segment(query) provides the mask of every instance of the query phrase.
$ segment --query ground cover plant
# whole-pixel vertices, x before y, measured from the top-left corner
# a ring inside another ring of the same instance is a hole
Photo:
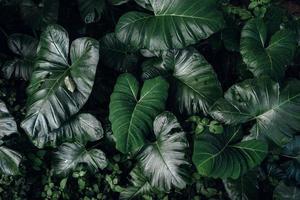
[[[281,200],[300,199],[300,6],[299,0],[67,0],[0,0],[0,199],[15,200],[50,200],[143,199],[147,200],[204,199],[222,199],[243,200],[270,199]]]

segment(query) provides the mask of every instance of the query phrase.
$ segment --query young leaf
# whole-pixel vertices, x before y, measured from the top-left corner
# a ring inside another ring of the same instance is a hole
[[[240,127],[228,127],[223,134],[216,135],[210,134],[201,135],[199,139],[194,141],[194,146],[193,161],[198,171],[201,175],[216,178],[231,178],[236,179],[247,172],[247,171],[260,164],[268,153],[268,147],[266,143],[262,141],[258,140],[251,140],[239,142],[242,135]]]
[[[263,136],[267,136],[277,144],[282,146],[291,140],[296,131],[300,131],[300,117],[299,113],[300,109],[300,81],[296,80],[289,81],[283,89],[280,88],[279,84],[274,82],[268,78],[261,78],[257,79],[249,79],[233,86],[225,93],[225,97],[217,101],[211,110],[211,114],[214,118],[227,124],[235,125],[255,120],[256,122],[250,132],[257,138]]]
[[[86,164],[87,167],[90,171],[95,172],[99,169],[104,169],[107,165],[107,160],[104,153],[100,150],[99,149],[95,149],[87,150],[84,145],[76,142],[74,143],[65,143],[63,144],[59,147],[57,152],[55,152],[54,157],[55,160],[53,165],[55,173],[61,175],[67,175],[79,165],[77,164]]]
[[[173,185],[174,186],[182,189],[185,187],[189,176],[189,172],[184,167],[189,165],[189,164],[186,158],[186,151],[188,147],[188,143],[185,134],[182,130],[180,125],[176,118],[172,113],[168,112],[164,112],[155,118],[153,125],[154,133],[156,137],[156,142],[146,145],[144,150],[138,157],[138,159],[142,169],[144,175],[149,178],[152,186],[159,189],[165,191],[169,191]]]
[[[252,19],[246,23],[243,29],[241,37],[241,52],[244,62],[248,65],[248,69],[257,77],[266,75],[270,76],[273,80],[279,80],[285,76],[286,65],[290,63],[293,58],[293,55],[297,44],[296,39],[295,33],[289,30],[281,30],[275,33],[271,38],[269,44],[267,41],[268,32],[267,27],[261,19]]]
[[[40,41],[37,56],[37,61],[34,72],[31,79],[31,82],[27,90],[28,97],[27,102],[27,111],[25,119],[22,123],[22,127],[37,147],[44,147],[44,140],[39,139],[48,136],[46,135],[58,128],[73,115],[77,113],[87,100],[91,92],[94,82],[95,73],[99,58],[99,46],[96,40],[89,38],[83,38],[77,39],[71,44],[70,53],[71,65],[68,61],[69,49],[69,38],[67,33],[61,26],[55,25],[51,25],[42,33]],[[69,91],[65,85],[64,81],[67,76],[71,77],[76,87],[74,92]]]
[[[113,94],[111,96],[109,119],[111,121],[113,133],[116,138],[117,145],[117,149],[124,153],[132,152],[144,145],[146,137],[152,128],[152,122],[156,115],[164,110],[166,101],[168,94],[168,83],[163,78],[159,77],[146,81],[141,89],[138,82],[132,74],[121,74],[119,77],[115,86]]]
[[[11,77],[22,78],[25,80],[29,80],[33,69],[38,43],[38,41],[34,38],[28,35],[20,34],[13,34],[8,37],[8,46],[11,51],[19,57],[12,60],[7,61],[3,66],[2,69],[3,75],[4,73],[5,78],[10,79]]]
[[[173,79],[171,87],[174,92],[174,100],[181,113],[186,112],[189,114],[194,114],[202,111],[207,114],[209,108],[216,100],[222,96],[222,88],[212,67],[205,59],[202,55],[197,52],[197,50],[191,48],[185,50],[171,51],[167,52],[163,57],[163,61],[161,64],[153,63],[149,63],[146,65],[153,64],[153,66],[145,68],[144,69],[143,77],[154,77],[158,75],[171,74]]]
[[[152,192],[152,188],[149,181],[144,175],[141,169],[137,165],[130,173],[132,186],[130,186],[123,191],[122,191],[120,195],[120,199],[124,199],[122,200],[129,199],[134,199],[140,196],[151,193]]]
[[[183,48],[196,43],[201,40],[207,38],[214,33],[220,30],[224,26],[224,21],[221,13],[217,9],[216,0],[184,0],[186,1],[178,0],[148,0],[153,9],[154,15],[135,11],[127,13],[121,17],[116,27],[116,34],[118,39],[122,42],[138,48],[146,48],[150,50],[165,50],[170,49]]]
[[[136,49],[132,48],[129,46],[122,43],[116,38],[114,33],[112,33],[105,35],[100,41],[100,55],[104,64],[111,68],[121,72],[126,72],[130,71],[136,67],[138,60],[138,56],[136,52]]]
[[[78,0],[79,10],[82,18],[85,23],[87,24],[96,22],[100,20],[102,12],[103,12],[105,4],[105,0]]]

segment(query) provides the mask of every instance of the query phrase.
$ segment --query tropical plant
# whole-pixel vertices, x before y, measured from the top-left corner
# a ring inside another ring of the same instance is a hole
[[[299,199],[300,193],[300,50],[300,2],[292,0],[75,0],[0,0],[0,199],[32,200],[39,199],[49,200],[156,199],[226,199],[241,200],[264,199]]]

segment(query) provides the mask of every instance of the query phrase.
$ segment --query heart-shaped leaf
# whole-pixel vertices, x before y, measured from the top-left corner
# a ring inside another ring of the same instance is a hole
[[[7,61],[2,67],[2,71],[6,79],[12,78],[10,77],[22,78],[25,80],[29,80],[34,66],[35,58],[38,44],[38,40],[28,35],[20,34],[13,34],[8,37],[8,46],[11,51],[18,56],[12,60]]]
[[[146,48],[150,50],[165,50],[170,49],[183,48],[196,43],[201,40],[207,38],[214,33],[220,30],[224,26],[224,21],[221,13],[217,9],[216,0],[163,0],[165,1],[157,0],[149,0],[154,13],[154,15],[140,12],[129,12],[121,17],[116,27],[117,38],[122,42],[140,48]]]
[[[168,83],[160,77],[146,81],[141,89],[138,81],[130,74],[123,74],[119,76],[112,95],[109,107],[110,112],[109,114],[109,118],[112,124],[112,130],[116,139],[117,149],[124,153],[133,152],[144,145],[146,137],[152,129],[152,123],[156,115],[163,111],[165,107],[165,102],[168,95]]]
[[[95,172],[100,169],[104,169],[107,165],[108,163],[104,153],[100,150],[99,149],[95,149],[87,150],[84,145],[74,142],[76,143],[65,143],[63,144],[59,147],[57,152],[55,152],[54,157],[54,162],[53,166],[54,168],[54,172],[57,174],[63,175],[67,175],[73,170],[80,164],[85,164],[87,167],[91,172]]]
[[[57,129],[73,115],[77,113],[87,100],[91,92],[94,82],[95,73],[99,58],[99,46],[96,40],[89,38],[84,38],[76,39],[71,45],[69,54],[69,38],[67,32],[61,27],[57,25],[51,25],[42,33],[40,41],[37,56],[37,60],[34,73],[32,75],[31,82],[27,90],[28,97],[27,102],[27,111],[25,119],[22,123],[22,127],[36,146],[43,148],[46,135]],[[73,92],[68,89],[64,80],[68,75],[74,83],[76,88]],[[70,53],[71,65],[67,60]]]
[[[276,80],[283,78],[286,69],[286,65],[290,63],[293,58],[293,56],[296,46],[296,38],[295,33],[289,30],[281,30],[277,32],[271,37],[270,42],[268,42],[268,32],[267,27],[261,19],[252,19],[246,23],[242,31],[241,39],[241,43],[240,47],[242,56],[244,61],[247,65],[249,70],[257,77],[267,75]]]
[[[185,134],[182,130],[180,125],[176,118],[172,113],[168,112],[164,112],[156,117],[153,124],[154,133],[156,137],[156,142],[146,145],[144,150],[138,157],[138,159],[142,169],[144,175],[149,178],[151,185],[154,187],[164,191],[169,191],[173,185],[174,186],[182,189],[185,187],[188,180],[189,174],[185,167],[189,165],[189,164],[186,158],[186,151],[188,144]]]
[[[62,124],[59,128],[54,130],[48,134],[40,135],[42,136],[38,138],[39,143],[43,144],[47,146],[55,147],[65,142],[72,142],[76,141],[82,144],[86,144],[89,140],[91,142],[96,141],[102,138],[104,133],[101,123],[93,116],[91,114],[83,113],[84,114],[80,114],[76,115],[69,120]]]
[[[225,97],[217,101],[211,110],[211,114],[214,118],[227,124],[233,124],[231,125],[239,124],[255,120],[256,122],[252,127],[251,132],[256,139],[262,136],[267,136],[277,144],[281,146],[289,142],[295,133],[300,130],[300,81],[296,80],[293,80],[287,83],[283,89],[280,88],[279,84],[274,82],[268,78],[260,78],[258,79],[249,79],[233,86],[225,93]]]
[[[194,141],[194,146],[193,161],[198,171],[201,175],[206,176],[217,178],[231,178],[236,179],[247,172],[247,171],[260,164],[268,153],[268,147],[266,143],[262,141],[258,140],[251,140],[239,142],[242,136],[241,129],[240,127],[228,127],[223,134],[207,134],[201,135],[199,139]]]
[[[172,74],[172,80],[171,88],[173,92],[173,98],[175,103],[181,112],[186,112],[189,114],[193,114],[201,112],[208,113],[209,108],[216,100],[222,96],[222,88],[212,67],[201,54],[198,53],[196,49],[190,48],[190,49],[174,51],[170,51],[163,55],[163,60],[160,64],[158,60],[151,63],[144,64],[144,70],[143,77],[154,77],[158,75]],[[151,68],[150,64],[154,65]]]

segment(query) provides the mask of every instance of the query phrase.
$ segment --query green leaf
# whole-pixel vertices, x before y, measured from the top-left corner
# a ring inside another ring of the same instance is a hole
[[[1,173],[8,175],[17,175],[19,172],[19,165],[21,161],[21,155],[15,151],[3,146],[1,146],[0,149],[0,169]]]
[[[105,35],[100,41],[100,55],[104,64],[111,68],[116,70],[122,72],[132,71],[136,66],[138,61],[138,56],[135,49],[129,46],[122,43],[116,38],[114,33],[112,33]]]
[[[284,170],[286,178],[291,181],[293,181],[300,182],[300,136],[295,136],[295,137],[291,142],[284,146],[282,150],[281,155],[284,156],[287,161],[281,164],[281,168]],[[291,158],[289,159],[286,158]]]
[[[186,112],[189,114],[194,114],[202,111],[207,114],[209,108],[216,100],[222,96],[222,88],[212,67],[201,54],[198,53],[196,49],[190,48],[190,49],[175,51],[170,51],[166,53],[163,57],[163,63],[159,64],[154,63],[153,67],[148,67],[148,69],[143,69],[145,70],[143,76],[146,77],[153,77],[156,75],[163,75],[167,73],[172,74],[172,80],[171,88],[173,92],[173,98],[175,103],[181,112]]]
[[[69,53],[69,38],[67,33],[61,26],[55,25],[51,25],[42,33],[39,45],[35,70],[32,76],[30,85],[27,89],[28,98],[27,101],[27,111],[25,119],[22,123],[22,127],[35,145],[41,148],[44,146],[45,139],[49,133],[58,128],[73,115],[77,113],[87,100],[91,92],[94,82],[95,73],[99,58],[99,46],[96,40],[89,38],[80,38],[73,41]],[[76,87],[74,92],[69,91],[64,81],[67,76],[71,77]],[[71,65],[67,60],[70,53]]]
[[[56,151],[54,155],[54,159],[53,168],[55,173],[61,175],[67,175],[73,170],[80,164],[86,164],[87,168],[92,172],[94,173],[99,169],[104,169],[107,165],[108,162],[106,158],[104,153],[100,150],[99,149],[95,149],[87,150],[84,145],[76,142],[74,143],[65,143],[63,144],[59,147],[57,153]]]
[[[0,139],[1,139],[5,136],[12,135],[10,134],[16,133],[18,132],[17,127],[17,125],[14,119],[9,112],[5,104],[1,99],[0,102],[0,131],[1,129],[0,135]]]
[[[83,20],[86,24],[97,22],[100,20],[102,12],[103,12],[105,5],[105,0],[78,0],[78,4],[80,13]]]
[[[38,41],[34,38],[28,35],[20,34],[13,34],[8,37],[8,46],[11,51],[18,56],[18,57],[8,61],[3,65],[2,69],[3,75],[4,73],[5,78],[10,79],[11,77],[22,78],[25,80],[29,80],[34,66],[35,59],[38,43]]]
[[[41,0],[39,4],[35,3],[35,1],[31,0],[22,0],[20,4],[20,9],[21,15],[24,21],[28,24],[34,29],[38,29],[45,28],[47,25],[56,23],[58,18],[59,12],[59,0]]]
[[[19,170],[18,167],[20,163],[21,159],[21,155],[18,153],[6,147],[2,146],[0,148],[0,172],[7,175],[14,175],[18,174]],[[16,122],[15,122],[13,117],[12,117],[7,109],[5,104],[0,100],[0,139],[1,139],[5,136],[7,136],[18,132]]]
[[[144,175],[142,171],[139,166],[137,166],[130,172],[131,180],[131,186],[127,187],[126,189],[122,191],[120,195],[120,199],[124,200],[127,199],[134,199],[140,196],[147,194],[151,194],[152,192],[152,188],[149,181]]]
[[[231,179],[227,179],[223,180],[224,185],[227,193],[230,199],[233,200],[245,200],[258,199],[259,195],[258,190],[259,189],[257,177],[257,171],[249,171],[249,172],[239,178],[235,180]]]
[[[109,1],[111,4],[116,6],[124,4],[130,1],[131,0],[109,0]]]
[[[118,39],[122,42],[138,48],[146,48],[150,50],[165,50],[170,49],[183,48],[207,38],[214,33],[220,30],[224,26],[224,21],[221,13],[217,9],[216,0],[184,0],[186,1],[178,0],[166,0],[162,1],[158,0],[148,0],[154,12],[154,16],[146,13],[133,11],[127,13],[121,17],[116,27],[116,34]]]
[[[139,83],[132,74],[121,74],[118,79],[111,97],[109,108],[110,112],[108,117],[112,124],[112,130],[116,140],[116,147],[123,153],[133,152],[144,145],[146,137],[152,129],[152,123],[155,116],[164,110],[168,92],[168,83],[163,78],[159,77],[146,81],[141,89]]]
[[[142,7],[148,10],[153,11],[153,10],[150,0],[135,0],[136,3]]]
[[[268,78],[261,78],[257,79],[249,79],[233,86],[225,93],[225,97],[217,101],[211,110],[211,114],[214,118],[227,124],[232,124],[232,125],[244,123],[251,121],[256,121],[251,130],[252,135],[256,138],[259,138],[263,136],[267,136],[277,144],[281,146],[289,142],[297,131],[300,131],[300,85],[300,81],[294,80],[289,81],[284,88],[280,88],[279,84],[274,82]]]
[[[216,178],[231,178],[236,179],[247,172],[249,170],[260,164],[268,153],[268,148],[267,144],[262,141],[258,140],[251,140],[239,142],[242,136],[241,129],[240,127],[227,127],[223,134],[214,135],[212,134],[207,134],[201,135],[199,139],[194,141],[194,146],[193,161],[198,171],[201,175]]]
[[[91,142],[96,141],[102,138],[104,133],[101,123],[93,116],[91,114],[83,113],[84,114],[80,114],[76,115],[69,120],[62,124],[59,128],[52,131],[48,134],[43,135],[39,139],[40,143],[42,143],[46,146],[56,147],[57,146],[65,142],[72,142],[76,141],[82,144],[86,144],[89,140]]]
[[[188,142],[184,133],[177,119],[172,113],[168,112],[164,112],[155,118],[153,125],[154,133],[156,137],[156,141],[150,144],[146,145],[144,150],[138,157],[138,159],[142,169],[144,175],[149,178],[152,186],[159,189],[159,190],[168,191],[170,190],[172,186],[182,189],[185,187],[188,180],[189,174],[185,167],[189,165],[189,164],[186,158],[186,151],[188,147]]]
[[[258,77],[266,75],[270,76],[273,80],[279,80],[283,78],[285,73],[286,67],[292,60],[297,43],[295,33],[289,30],[285,29],[281,30],[277,32],[271,37],[269,43],[267,38],[268,32],[267,27],[263,21],[259,19],[252,19],[247,22],[242,31],[241,38],[240,51],[242,55],[244,61],[247,65],[249,70],[253,73],[255,77]]]
[[[300,189],[298,187],[294,186],[288,186],[283,182],[281,181],[275,189],[273,195],[274,200],[296,200],[300,199]]]

